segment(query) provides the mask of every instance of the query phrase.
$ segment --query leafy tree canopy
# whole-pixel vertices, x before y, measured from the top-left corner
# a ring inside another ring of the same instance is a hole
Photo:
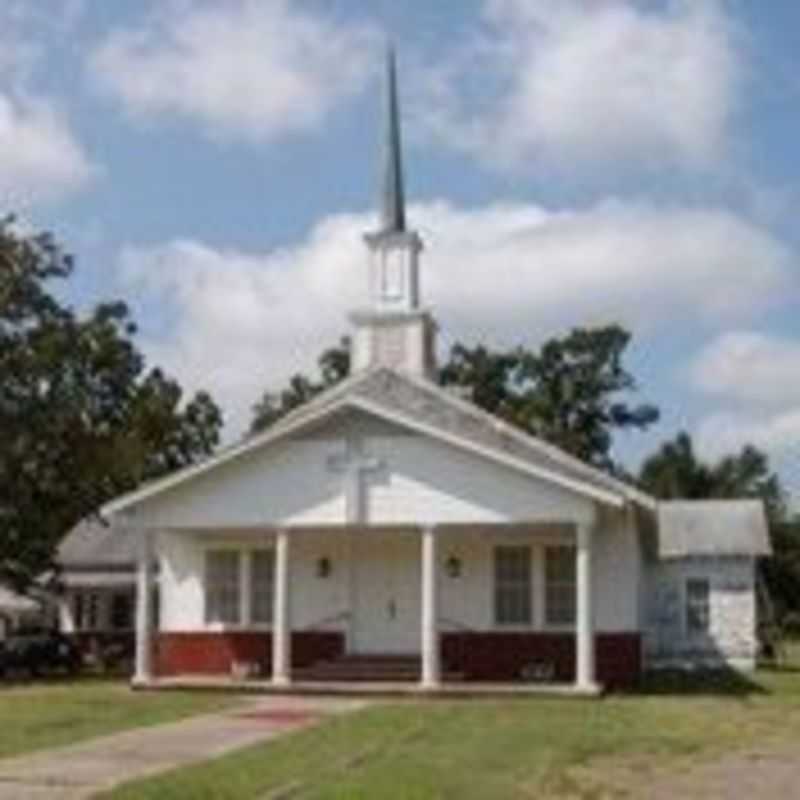
[[[158,369],[145,370],[144,360],[132,341],[135,327],[123,302],[103,303],[83,316],[58,300],[51,286],[70,277],[74,263],[49,234],[20,235],[11,219],[0,220],[0,471],[0,579],[22,590],[37,576],[52,566],[58,542],[68,529],[116,495],[210,453],[217,444],[222,422],[220,411],[207,393],[201,391],[184,404],[178,383]]]
[[[662,499],[760,498],[764,501],[771,519],[782,520],[785,516],[784,494],[779,479],[771,470],[767,455],[748,444],[738,452],[724,457],[713,463],[706,463],[697,458],[691,438],[687,432],[679,432],[673,440],[663,443],[658,451],[644,461],[640,471],[640,484],[650,493]]]

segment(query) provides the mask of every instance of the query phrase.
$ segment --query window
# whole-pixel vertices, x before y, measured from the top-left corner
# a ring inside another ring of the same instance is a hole
[[[273,615],[273,593],[274,553],[270,550],[253,550],[251,556],[251,622],[258,624],[271,624]]]
[[[381,296],[383,300],[397,300],[402,298],[403,294],[404,262],[404,252],[397,250],[386,250],[383,256],[382,262],[381,281]]]
[[[91,631],[98,629],[99,603],[99,598],[97,594],[92,592],[79,592],[75,594],[74,603],[74,621],[75,629],[81,631]]]
[[[500,546],[495,548],[495,622],[499,625],[530,625],[532,621],[531,547],[527,546]]]
[[[710,588],[708,579],[688,579],[686,586],[686,623],[687,633],[691,635],[700,635],[708,632],[710,627]]]
[[[546,625],[574,625],[576,614],[576,591],[575,548],[571,546],[555,546],[546,548],[545,555],[545,591]]]
[[[230,550],[208,550],[206,554],[205,618],[207,623],[239,624],[240,619],[240,556],[238,551]]]
[[[117,593],[112,596],[110,619],[112,629],[119,630],[128,630],[132,628],[132,596],[127,593]]]

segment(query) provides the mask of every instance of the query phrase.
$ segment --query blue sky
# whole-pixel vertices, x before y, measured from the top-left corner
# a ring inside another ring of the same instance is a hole
[[[651,433],[620,438],[619,453],[631,463],[683,426],[711,458],[751,440],[768,451],[789,485],[800,489],[800,234],[795,220],[800,194],[800,72],[794,38],[800,27],[800,6],[793,2],[752,3],[739,0],[463,0],[457,3],[270,0],[123,2],[6,0],[0,8],[0,202],[34,225],[54,230],[79,259],[68,297],[81,306],[112,296],[126,298],[136,311],[142,348],[192,388],[207,386],[227,410],[230,436],[242,428],[260,391],[311,365],[319,351],[347,330],[345,312],[365,298],[366,256],[359,236],[371,223],[378,176],[379,88],[383,42],[388,34],[398,46],[411,220],[425,236],[424,290],[442,325],[442,342],[536,343],[573,325],[619,321],[635,333],[630,365],[641,384],[641,398],[659,403],[664,419]]]

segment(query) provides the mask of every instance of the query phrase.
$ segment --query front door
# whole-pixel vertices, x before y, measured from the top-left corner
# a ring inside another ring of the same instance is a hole
[[[367,532],[356,534],[353,548],[354,568],[354,603],[353,650],[359,653],[418,653],[420,649],[420,546],[419,537],[409,533],[378,534]]]

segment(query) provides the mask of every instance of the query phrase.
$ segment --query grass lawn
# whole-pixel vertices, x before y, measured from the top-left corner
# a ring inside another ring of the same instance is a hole
[[[60,746],[126,729],[171,721],[194,714],[212,711],[232,702],[235,698],[187,693],[135,693],[122,681],[87,680],[41,683],[4,687],[0,683],[0,758],[40,749]]]
[[[700,756],[709,757],[756,744],[780,746],[800,738],[800,669],[779,671],[761,671],[750,685],[735,681],[705,682],[697,685],[659,683],[643,694],[610,696],[600,701],[568,699],[518,699],[507,701],[452,701],[404,702],[375,706],[357,714],[331,719],[320,726],[197,765],[125,785],[106,796],[115,800],[170,799],[319,798],[402,800],[570,797],[606,798],[603,767],[623,765],[642,782],[638,796],[647,796],[648,771],[668,766],[685,767]]]

